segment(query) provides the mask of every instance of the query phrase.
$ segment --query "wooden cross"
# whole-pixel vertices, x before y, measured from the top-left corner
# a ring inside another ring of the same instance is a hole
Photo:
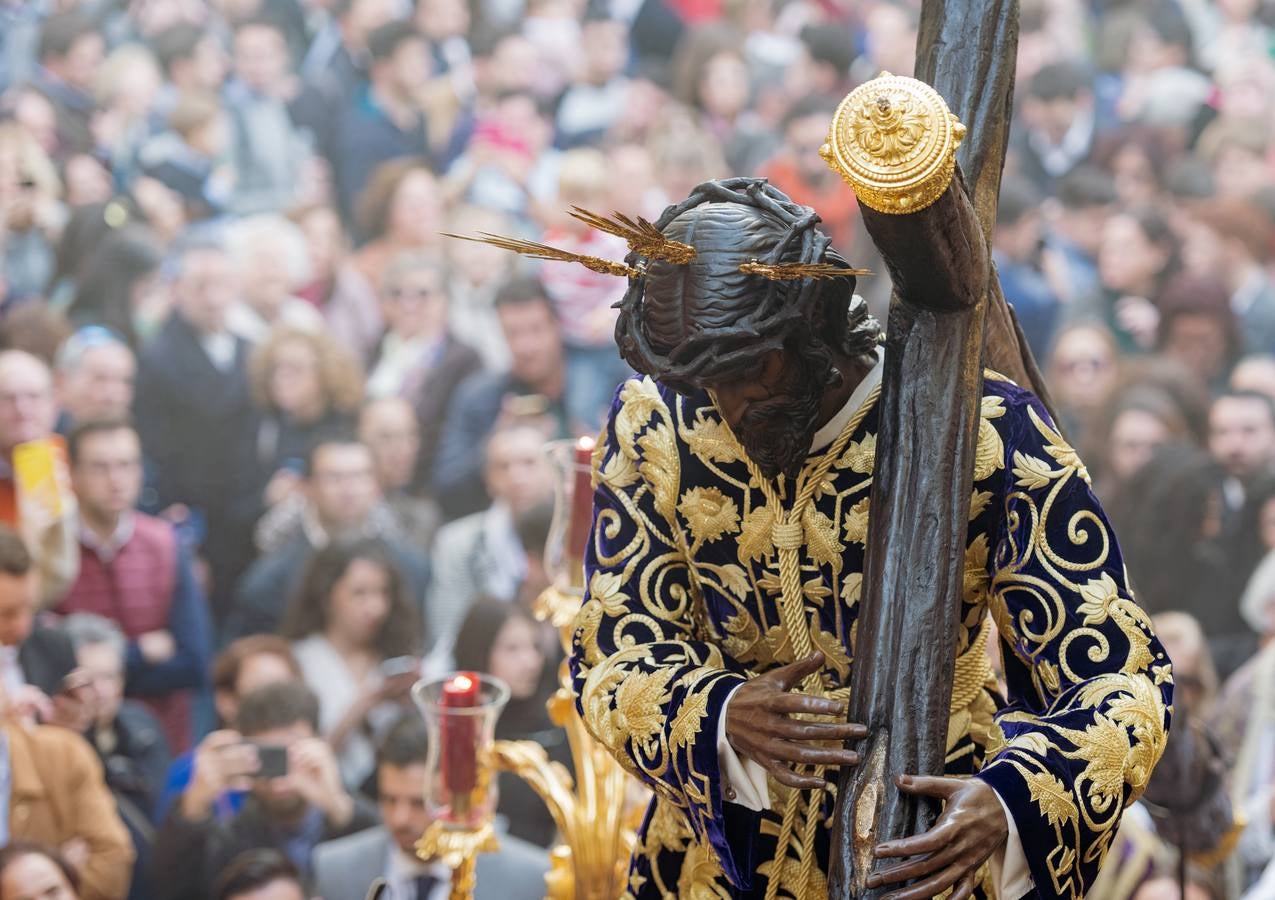
[[[903,795],[892,783],[897,774],[943,775],[963,580],[965,548],[984,363],[1044,397],[1044,385],[999,286],[989,254],[1009,128],[1017,48],[1018,0],[924,0],[919,33],[916,77],[934,86],[968,130],[957,155],[959,169],[949,188],[929,207],[903,215],[882,213],[862,204],[866,228],[882,254],[894,286],[889,313],[869,531],[849,718],[868,725],[871,734],[859,747],[862,765],[840,773],[828,885],[831,898],[872,898],[890,889],[866,889],[875,844],[926,831],[938,817],[938,801]]]

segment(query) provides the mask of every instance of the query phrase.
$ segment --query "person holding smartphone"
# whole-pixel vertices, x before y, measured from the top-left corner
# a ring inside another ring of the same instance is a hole
[[[374,825],[375,810],[353,796],[342,783],[335,755],[319,733],[319,701],[308,687],[297,680],[271,683],[248,693],[239,709],[238,729],[213,732],[202,742],[196,754],[191,783],[158,830],[154,851],[154,900],[199,900],[210,896],[210,884],[241,852],[258,849],[276,849],[286,854],[306,881],[310,878],[312,850],[318,844]],[[230,789],[248,792],[238,812],[223,816],[219,808]]]
[[[419,677],[422,628],[415,603],[409,599],[405,581],[384,541],[372,539],[335,540],[313,557],[285,615],[281,634],[294,641],[294,653],[306,682],[320,698],[320,728],[337,754],[344,784],[357,787],[374,771],[375,743],[401,711],[412,683]]]

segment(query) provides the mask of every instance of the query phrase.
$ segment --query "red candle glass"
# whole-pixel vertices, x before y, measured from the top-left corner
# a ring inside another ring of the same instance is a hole
[[[585,436],[578,439],[574,444],[571,506],[565,551],[566,558],[576,564],[582,564],[587,549],[593,514],[592,465],[592,458],[595,442],[593,438]]]
[[[467,808],[470,795],[477,785],[478,760],[477,755],[478,722],[476,717],[467,713],[449,714],[450,710],[471,709],[478,704],[479,676],[475,673],[459,672],[444,681],[440,701],[441,713],[439,722],[440,740],[439,774],[452,799],[453,808],[462,811]]]

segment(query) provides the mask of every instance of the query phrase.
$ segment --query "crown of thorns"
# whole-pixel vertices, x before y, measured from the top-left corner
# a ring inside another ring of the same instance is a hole
[[[534,258],[579,263],[592,271],[629,279],[629,288],[620,302],[615,337],[622,358],[636,370],[686,393],[713,382],[745,375],[761,353],[782,348],[787,341],[801,332],[854,356],[871,352],[880,338],[880,328],[861,298],[852,295],[843,313],[823,304],[821,284],[871,273],[851,267],[830,247],[829,237],[817,228],[821,217],[809,207],[794,202],[763,178],[738,177],[701,183],[681,203],[668,207],[655,223],[618,213],[608,218],[575,206],[570,215],[594,228],[623,238],[631,250],[623,263],[571,252],[539,243],[484,233],[477,236],[446,235],[493,245]],[[665,290],[659,299],[648,297],[648,284],[657,272],[648,263],[688,266],[698,258],[697,248],[666,235],[675,218],[709,202],[758,209],[783,229],[767,251],[738,263],[738,272],[761,278],[766,286],[747,313],[718,325],[702,323],[673,342],[654,340],[646,321],[652,303],[680,302]]]

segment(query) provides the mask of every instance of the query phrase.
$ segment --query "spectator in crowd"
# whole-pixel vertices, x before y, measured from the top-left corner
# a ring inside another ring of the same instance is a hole
[[[1223,280],[1230,307],[1237,318],[1246,353],[1275,353],[1275,286],[1265,267],[1270,258],[1275,232],[1270,219],[1249,202],[1242,200],[1211,200],[1193,209],[1181,226],[1184,234],[1183,251],[1184,269],[1196,276]]]
[[[1165,444],[1190,440],[1188,426],[1177,405],[1165,392],[1149,384],[1135,383],[1128,388],[1113,396],[1102,418],[1098,423],[1096,439],[1102,443],[1094,449],[1095,468],[1092,474],[1103,495],[1115,499],[1123,496],[1134,476],[1151,458],[1157,449]]]
[[[328,9],[329,20],[314,37],[301,66],[304,89],[292,106],[294,120],[314,135],[318,146],[329,161],[335,158],[341,111],[357,88],[368,76],[369,37],[372,32],[396,18],[393,0],[333,0]]]
[[[43,725],[25,725],[16,720],[6,687],[0,686],[0,734],[3,738],[3,761],[7,777],[8,825],[7,840],[34,842],[58,848],[80,879],[80,896],[86,900],[118,900],[127,894],[134,851],[103,778],[102,767],[85,741],[67,728]]]
[[[75,649],[77,664],[85,679],[85,738],[96,751],[120,818],[128,831],[136,854],[129,897],[135,900],[150,898],[150,849],[155,837],[151,814],[169,764],[169,751],[159,723],[144,706],[124,699],[127,642],[122,630],[108,619],[91,613],[77,613],[66,618],[64,627]]]
[[[1224,285],[1215,277],[1200,278],[1184,275],[1173,280],[1155,301],[1159,319],[1156,349],[1166,359],[1178,361],[1191,371],[1197,381],[1214,389],[1222,389],[1241,348],[1241,338],[1234,313],[1228,301]]]
[[[334,538],[381,536],[389,541],[394,559],[402,571],[411,597],[418,606],[422,604],[429,576],[429,560],[424,552],[404,543],[395,532],[394,518],[384,504],[376,479],[371,451],[352,437],[337,437],[319,443],[311,451],[305,488],[307,503],[298,523],[276,547],[259,558],[245,574],[237,590],[235,606],[226,629],[228,638],[278,630],[287,599],[296,592],[310,557]]]
[[[263,17],[241,21],[235,29],[233,44],[234,79],[225,88],[226,107],[230,122],[230,155],[236,176],[230,207],[237,213],[245,215],[272,213],[288,207],[305,196],[307,177],[314,178],[312,151],[306,135],[294,125],[288,104],[298,90],[292,70],[286,38],[279,24]]]
[[[20,840],[10,840],[0,851],[0,896],[20,900],[79,900],[79,876],[60,853],[38,843]]]
[[[228,66],[226,52],[218,36],[191,22],[180,21],[161,30],[150,41],[164,76],[164,84],[159,102],[160,108],[167,112],[177,97],[183,94],[213,93],[220,89],[226,77]]]
[[[39,68],[33,83],[54,105],[57,115],[59,147],[66,152],[92,152],[95,143],[91,125],[94,103],[93,91],[105,53],[105,42],[91,20],[77,12],[67,12],[48,17],[41,30],[38,53]]]
[[[447,267],[446,289],[451,303],[448,319],[450,328],[460,341],[473,347],[481,357],[484,367],[490,370],[505,370],[509,364],[509,350],[501,334],[494,304],[495,296],[509,278],[516,260],[512,255],[490,245],[474,241],[450,240],[443,245]],[[514,230],[510,219],[502,213],[476,206],[464,205],[452,210],[449,227],[455,234],[472,235],[482,233],[507,234]]]
[[[813,93],[796,101],[787,112],[782,124],[783,141],[773,157],[763,166],[759,174],[768,178],[795,202],[807,205],[818,205],[824,228],[832,239],[832,246],[848,259],[857,247],[856,237],[860,219],[857,204],[851,192],[842,190],[839,176],[818,156],[818,149],[827,139],[828,124],[843,93]]]
[[[585,19],[581,33],[582,59],[571,84],[561,95],[555,119],[556,142],[559,147],[569,148],[595,142],[614,124],[625,106],[629,85],[625,70],[628,60],[628,29],[622,21],[598,15]]]
[[[263,343],[254,349],[249,365],[253,399],[259,414],[255,449],[256,468],[262,477],[264,506],[271,507],[294,498],[299,508],[304,502],[297,492],[304,477],[306,461],[315,445],[322,440],[348,431],[354,426],[354,416],[362,396],[362,372],[351,355],[320,332],[283,326],[271,330]]]
[[[104,237],[85,263],[67,314],[74,326],[97,325],[110,329],[135,350],[141,345],[141,335],[157,317],[167,312],[168,302],[165,286],[159,277],[161,253],[153,237],[141,227],[126,227]]]
[[[330,336],[363,357],[366,348],[351,340],[346,332],[348,316],[355,316],[354,322],[363,322],[359,315],[365,315],[371,323],[370,328],[376,328],[377,316],[375,291],[360,273],[348,264],[350,246],[337,211],[329,205],[315,203],[298,208],[289,217],[300,229],[306,241],[309,281],[296,291],[296,295],[308,301],[325,315]]]
[[[61,412],[57,430],[65,436],[78,423],[99,420],[119,420],[128,416],[133,405],[137,363],[135,355],[117,334],[100,326],[87,326],[76,332],[62,344],[55,362],[56,390],[57,402]]]
[[[1047,214],[1044,238],[1045,252],[1043,258],[1051,284],[1065,308],[1064,314],[1076,320],[1097,315],[1101,307],[1102,293],[1097,262],[1105,222],[1116,199],[1114,182],[1110,174],[1089,163],[1083,163],[1059,181],[1057,198],[1047,198],[1043,205]]]
[[[632,373],[614,351],[615,306],[624,296],[626,282],[567,263],[549,262],[542,266],[540,280],[547,294],[554,301],[566,346],[566,410],[570,420],[583,430],[597,432],[617,385]],[[595,212],[611,208],[607,159],[600,151],[590,148],[580,148],[564,153],[557,192],[564,207],[577,207]],[[572,253],[618,259],[628,251],[622,238],[593,229],[579,219],[563,215],[562,223],[547,230],[545,240]]]
[[[10,713],[28,718],[37,717],[44,721],[63,721],[79,717],[78,702],[64,691],[68,678],[76,667],[74,652],[69,640],[61,630],[36,623],[35,615],[40,595],[40,577],[30,553],[16,532],[0,523],[0,674],[0,680],[6,692]]]
[[[1087,439],[1098,415],[1115,388],[1119,372],[1119,359],[1116,344],[1109,331],[1097,323],[1079,323],[1059,329],[1046,363],[1048,380],[1064,431],[1072,442],[1082,443]]]
[[[61,180],[51,160],[33,137],[16,123],[0,121],[0,195],[4,200],[0,213],[0,231],[5,235],[0,255],[4,268],[4,279],[0,283],[0,306],[37,299],[53,272],[55,237],[61,212],[59,202],[62,192]]]
[[[1242,358],[1232,370],[1229,386],[1232,391],[1253,391],[1267,395],[1275,402],[1275,355],[1267,354],[1253,354]]]
[[[247,371],[249,344],[227,330],[227,312],[237,298],[236,284],[225,247],[215,241],[192,241],[180,250],[173,290],[176,310],[141,356],[135,403],[137,429],[154,473],[157,509],[169,509],[177,503],[203,517],[207,532],[200,551],[211,569],[213,617],[221,619],[236,579],[251,558],[249,525],[256,512],[257,487],[241,475],[250,470],[251,446],[255,425]]]
[[[358,438],[372,453],[375,475],[386,505],[394,519],[395,529],[411,546],[432,548],[440,517],[436,504],[427,498],[413,493],[417,486],[428,483],[427,474],[419,460],[420,441],[418,420],[409,402],[399,396],[368,400],[363,406],[358,423]]]
[[[266,685],[301,678],[301,670],[293,655],[290,642],[278,635],[260,634],[233,641],[215,658],[211,671],[211,682],[215,714],[219,725],[233,728],[238,716],[239,703],[251,692]],[[155,821],[163,821],[171,804],[186,790],[192,774],[195,754],[193,750],[180,755],[175,759],[166,776],[162,793],[156,808]],[[218,808],[228,813],[237,811],[243,799],[243,791],[229,791],[217,801]]]
[[[993,246],[993,256],[1005,298],[1013,308],[1030,348],[1039,358],[1044,358],[1053,340],[1054,331],[1061,312],[1061,302],[1041,268],[1042,224],[1039,211],[1040,199],[1027,180],[1011,176],[1002,181]]]
[[[423,159],[408,158],[388,161],[377,168],[359,198],[355,218],[360,232],[367,240],[353,258],[353,265],[375,289],[380,289],[382,276],[390,263],[405,252],[434,250],[438,245],[443,213],[443,194],[438,181]]]
[[[138,432],[121,420],[86,422],[76,426],[68,440],[72,485],[79,504],[80,574],[56,607],[60,613],[94,613],[115,622],[127,638],[126,690],[129,696],[142,699],[162,723],[167,743],[177,752],[183,752],[193,740],[192,710],[195,692],[203,686],[211,654],[212,629],[203,592],[190,559],[169,522],[135,511],[142,490],[142,456]]]
[[[510,350],[511,364],[509,372],[476,374],[461,385],[444,423],[437,460],[432,477],[434,493],[447,516],[454,518],[482,509],[489,500],[482,485],[480,448],[498,424],[527,419],[542,426],[547,437],[568,437],[572,431],[565,407],[566,373],[562,330],[551,302],[536,281],[520,280],[509,283],[495,300],[500,326]]]
[[[492,502],[488,509],[448,523],[439,531],[435,548],[434,580],[430,590],[430,630],[439,640],[438,651],[445,651],[473,602],[482,595],[508,603],[516,600],[528,570],[528,549],[522,545],[515,524],[518,517],[548,498],[554,476],[543,448],[544,433],[531,425],[515,423],[493,431],[482,450],[484,483]]]
[[[115,183],[130,185],[136,174],[138,152],[151,133],[153,117],[161,86],[161,74],[155,57],[148,48],[140,44],[125,44],[115,48],[105,59],[95,82],[95,107],[91,124],[96,147],[96,154],[82,154],[69,158],[65,164],[68,204],[110,200]],[[77,188],[78,183],[93,187],[92,191]]]
[[[394,259],[384,273],[381,290],[381,309],[387,330],[375,351],[366,388],[370,397],[400,396],[410,401],[416,412],[420,434],[419,466],[422,472],[431,472],[436,455],[440,431],[460,382],[482,369],[477,352],[454,336],[448,324],[449,301],[444,272],[439,258],[411,252]]]
[[[1263,394],[1252,392],[1228,392],[1217,396],[1209,410],[1209,452],[1226,473],[1223,489],[1223,524],[1229,524],[1243,506],[1248,481],[1260,475],[1267,473],[1275,466],[1275,402]]]
[[[355,789],[373,772],[375,741],[402,712],[408,690],[420,675],[422,625],[418,604],[409,595],[403,574],[399,571],[387,545],[376,539],[335,540],[312,557],[280,625],[282,635],[294,641],[293,651],[307,683],[320,699],[320,729],[337,755],[345,785]]]
[[[1124,531],[1122,550],[1141,606],[1153,613],[1175,610],[1190,613],[1202,625],[1218,670],[1224,678],[1236,669],[1255,649],[1255,641],[1239,610],[1238,589],[1230,586],[1221,539],[1223,532],[1222,516],[1223,472],[1207,455],[1193,448],[1171,445],[1160,448],[1130,480],[1126,494],[1128,502],[1112,512],[1113,519]]]
[[[1206,718],[1210,716],[1220,688],[1220,684],[1204,631],[1196,618],[1185,612],[1170,611],[1156,614],[1152,619],[1157,635],[1165,635],[1161,639],[1167,653],[1173,661],[1175,685],[1175,706],[1197,717]]]
[[[234,859],[218,876],[213,888],[211,900],[305,900],[306,895],[302,886],[297,868],[279,851],[270,849],[246,850]]]
[[[223,214],[231,202],[235,185],[235,171],[223,162],[229,143],[229,127],[225,110],[215,94],[188,94],[178,98],[167,119],[168,130],[158,134],[142,147],[138,158],[142,173],[176,194],[180,199],[184,216],[188,221],[197,222]]]
[[[546,702],[554,687],[553,670],[543,650],[543,630],[524,607],[499,600],[481,599],[469,609],[457,635],[455,647],[456,667],[463,671],[487,672],[502,680],[510,688],[510,700],[497,723],[498,740],[532,740],[544,747],[552,760],[570,767],[571,756],[564,731],[549,719]],[[542,846],[550,845],[556,827],[543,801],[521,779],[501,775],[498,812],[508,818],[511,834]]]
[[[414,847],[431,822],[422,788],[427,782],[427,735],[423,722],[413,714],[398,720],[377,748],[376,791],[381,825],[319,846],[314,855],[316,891],[324,897],[364,897],[373,881],[381,877],[388,883],[391,897],[407,900],[435,900],[446,895],[452,873],[437,861],[420,861]],[[534,900],[545,894],[544,875],[548,868],[547,856],[538,848],[511,835],[501,835],[499,851],[477,856],[474,900]]]
[[[249,694],[240,706],[236,731],[215,731],[202,742],[196,754],[192,781],[159,830],[154,850],[156,898],[208,898],[212,880],[244,850],[275,849],[283,853],[309,881],[312,871],[312,855],[315,845],[372,826],[375,816],[342,786],[336,758],[319,734],[317,697],[303,683],[291,681],[268,685]],[[250,792],[237,814],[223,818],[216,815],[216,802],[228,788],[250,786]],[[272,759],[282,750],[283,764],[261,773],[267,758]]]
[[[1015,147],[1023,175],[1042,190],[1047,190],[1072,171],[1092,151],[1097,127],[1095,102],[1091,75],[1082,64],[1072,61],[1060,61],[1043,67],[1034,74],[1029,82],[1015,133]]]
[[[348,213],[354,209],[373,172],[383,163],[402,158],[428,158],[430,154],[428,129],[439,125],[429,122],[422,107],[422,89],[431,74],[432,64],[425,38],[408,22],[394,21],[379,27],[368,36],[370,67],[369,80],[354,90],[341,114],[341,128],[337,139],[335,179],[342,207]]]
[[[45,362],[22,350],[0,350],[0,524],[16,528],[32,549],[41,577],[40,585],[45,599],[55,597],[75,576],[76,561],[74,517],[66,495],[57,506],[22,496],[15,465],[15,452],[21,444],[35,447],[34,455],[56,472],[65,465],[63,443],[55,434],[57,415],[52,373]]]
[[[240,297],[226,313],[226,327],[232,333],[253,344],[264,341],[273,327],[287,326],[317,333],[323,329],[323,318],[312,304],[294,294],[306,284],[308,276],[308,258],[304,236],[296,226],[280,215],[262,214],[238,220],[228,232],[228,246],[234,266]]]
[[[1157,211],[1147,210],[1116,213],[1106,220],[1098,259],[1100,276],[1104,294],[1102,313],[1107,324],[1116,336],[1121,350],[1127,353],[1151,349],[1156,335],[1158,314],[1153,302],[1177,267],[1177,241],[1167,221]]]

